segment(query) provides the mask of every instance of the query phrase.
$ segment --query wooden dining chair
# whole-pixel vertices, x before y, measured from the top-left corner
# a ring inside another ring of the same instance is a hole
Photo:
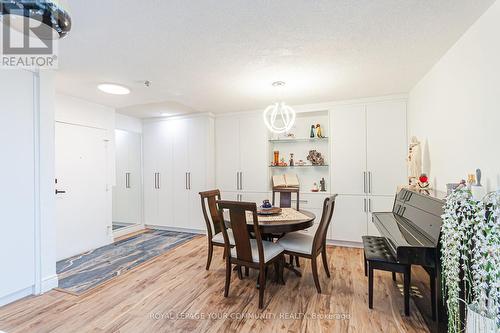
[[[276,193],[279,193],[280,199],[280,203],[279,207],[284,208],[291,208],[292,206],[292,193],[296,193],[296,210],[299,210],[299,201],[300,197],[299,190],[301,189],[292,187],[287,188],[273,187],[272,194],[272,203],[274,207],[275,205],[275,199]]]
[[[206,270],[209,270],[213,254],[213,247],[216,246],[220,247],[224,247],[224,240],[223,235],[221,232],[221,225],[219,221],[218,211],[217,210],[216,201],[221,199],[220,191],[217,189],[201,192],[199,193],[201,198],[201,202],[203,214],[206,225],[207,230],[208,248],[208,255],[207,259]],[[234,246],[234,239],[231,230],[229,230],[228,235],[230,242],[231,246]]]
[[[259,288],[259,309],[262,309],[264,304],[264,292],[266,285],[266,268],[271,264],[275,266],[276,277],[276,281],[282,279],[281,274],[284,264],[283,248],[278,244],[268,241],[263,241],[260,232],[257,214],[257,208],[255,203],[228,201],[217,201],[219,218],[224,239],[226,252],[226,279],[225,284],[224,297],[228,297],[231,277],[232,265],[236,265],[241,279],[241,267],[251,268],[259,270],[258,284]],[[224,222],[224,212],[226,209],[229,213],[229,220],[234,238],[235,247],[230,249],[230,244],[229,231],[226,227]],[[247,224],[247,211],[252,214],[254,238],[250,238],[250,234]]]
[[[277,242],[285,249],[285,253],[297,257],[311,259],[313,279],[318,293],[321,293],[321,289],[319,281],[317,265],[317,257],[321,252],[324,270],[329,278],[330,274],[328,267],[326,248],[326,241],[327,231],[331,221],[334,209],[336,194],[330,197],[329,197],[324,200],[322,216],[320,223],[314,235],[315,236],[300,232],[296,232],[288,233]]]

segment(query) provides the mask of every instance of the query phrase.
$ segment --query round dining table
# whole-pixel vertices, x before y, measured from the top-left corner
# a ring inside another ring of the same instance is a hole
[[[270,235],[285,234],[291,232],[303,230],[311,227],[314,223],[316,216],[311,212],[304,210],[299,210],[304,216],[301,220],[296,219],[292,220],[288,219],[284,216],[280,218],[283,214],[279,214],[274,216],[273,221],[266,221],[266,215],[258,215],[259,227],[261,234],[266,235]],[[247,221],[248,230],[252,232],[254,231],[253,221]],[[226,226],[230,228],[231,225],[228,216],[224,216]]]

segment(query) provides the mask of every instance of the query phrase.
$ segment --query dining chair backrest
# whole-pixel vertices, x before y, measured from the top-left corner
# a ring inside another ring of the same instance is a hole
[[[335,201],[337,194],[332,195],[334,196],[327,197],[324,201],[323,210],[320,223],[316,232],[314,236],[313,243],[313,254],[316,254],[324,245],[326,241],[327,231],[331,221],[334,211]]]
[[[252,254],[252,250],[250,240],[250,235],[247,224],[247,212],[251,213],[255,238],[257,245],[260,263],[264,261],[264,256],[262,240],[259,228],[256,203],[232,201],[225,201],[217,201],[219,220],[221,224],[221,228],[223,233],[224,241],[227,252],[230,256],[229,244],[229,240],[224,220],[224,210],[229,213],[228,217],[233,234],[237,257],[238,260],[250,263],[253,263]]]
[[[206,225],[209,238],[210,239],[221,231],[221,227],[218,214],[216,202],[221,199],[220,191],[217,189],[208,191],[200,192],[201,202],[203,214]]]
[[[273,207],[275,204],[275,197],[276,193],[279,193],[280,199],[280,203],[279,207],[282,208],[291,208],[292,206],[292,193],[296,193],[296,210],[299,210],[299,200],[300,202],[299,193],[299,188],[281,188],[277,187],[279,188],[273,188],[272,193],[272,201]]]

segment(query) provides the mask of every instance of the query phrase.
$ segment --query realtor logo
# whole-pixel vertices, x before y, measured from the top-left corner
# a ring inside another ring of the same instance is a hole
[[[54,31],[47,25],[43,23],[46,19],[42,12],[21,8],[20,9],[6,8],[7,4],[3,0],[0,4],[2,25],[0,24],[2,40],[1,68],[49,68],[53,69],[57,68],[57,56],[55,51],[57,44],[57,38],[53,38]]]

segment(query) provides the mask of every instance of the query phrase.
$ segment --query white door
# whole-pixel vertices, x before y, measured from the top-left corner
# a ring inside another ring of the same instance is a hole
[[[174,172],[175,164],[179,163],[174,156],[174,139],[179,129],[176,126],[175,122],[169,121],[162,121],[157,123],[158,129],[156,140],[154,144],[154,149],[158,162],[158,174],[157,185],[159,213],[157,222],[154,224],[161,226],[175,226],[174,207],[175,207],[174,196],[176,192],[173,190],[175,185]]]
[[[398,185],[404,185],[407,181],[406,156],[407,147],[406,122],[406,103],[397,101],[372,104],[367,106],[367,169],[369,173],[368,186],[369,192],[374,195],[392,195],[396,193]]]
[[[129,154],[128,149],[129,141],[128,132],[120,130],[115,130],[115,145],[116,185],[112,188],[113,202],[113,222],[129,223],[129,209],[127,197],[128,196],[126,184],[127,184],[126,174],[128,173],[128,156]]]
[[[337,107],[331,112],[332,116],[331,124],[332,126],[332,153],[331,158],[333,167],[332,178],[332,193],[347,194],[364,194],[366,189],[365,179],[366,167],[366,114],[364,105],[352,105]]]
[[[106,153],[105,130],[61,123],[56,123],[55,130],[56,155],[55,172],[57,181],[56,188],[67,193],[57,194],[56,207],[56,258],[59,260],[108,244],[110,240],[111,223],[108,219],[108,206],[109,202],[107,194]]]
[[[158,147],[159,137],[159,127],[158,123],[145,123],[143,126],[143,172],[144,176],[143,179],[144,183],[143,187],[144,191],[144,224],[149,225],[158,225],[159,217],[159,206],[158,202],[159,198],[159,191],[157,188],[157,175],[159,172],[158,163],[159,145]]]
[[[172,162],[173,172],[173,186],[172,190],[173,196],[173,218],[176,227],[183,228],[189,228],[189,198],[188,183],[189,161],[189,150],[188,138],[190,134],[189,119],[179,119],[168,121],[173,127],[173,158]],[[160,202],[160,206],[164,203]]]
[[[129,133],[128,166],[129,179],[128,184],[128,196],[127,201],[129,204],[129,210],[128,208],[130,223],[142,224],[142,138],[140,133]]]
[[[239,122],[237,117],[220,117],[215,120],[216,157],[215,161],[216,169],[216,183],[218,188],[222,191],[237,191],[237,179],[240,165],[239,142]]]
[[[268,144],[268,132],[263,120],[260,115],[244,116],[239,119],[239,141],[240,163],[240,170],[242,173],[240,177],[240,189],[244,191],[257,192],[267,191],[269,187],[270,181],[268,174],[267,148]]]
[[[0,191],[0,212],[1,216],[0,229],[0,260],[1,266],[0,281],[0,298],[26,288],[31,287],[34,283],[34,255],[35,251],[34,246],[34,191],[34,171],[35,165],[34,161],[33,130],[33,74],[27,71],[19,70],[3,70],[1,74],[0,87],[0,99],[2,103],[0,114],[0,154],[2,158],[0,165],[0,173],[2,177],[2,191]]]
[[[188,223],[186,227],[190,229],[203,230],[206,228],[202,210],[199,192],[207,190],[207,167],[208,155],[209,122],[208,118],[199,118],[188,119],[189,133],[190,131],[188,147],[189,155],[188,181],[189,203],[189,216]]]
[[[369,212],[368,215],[368,235],[380,236],[378,230],[374,224],[372,220],[372,212],[390,212],[392,211],[395,198],[394,196],[372,196],[368,197],[368,207]]]
[[[362,196],[339,195],[336,199],[334,212],[331,224],[332,236],[331,234],[332,239],[359,243],[363,240],[361,237],[367,233],[367,207],[367,202],[366,197]]]

